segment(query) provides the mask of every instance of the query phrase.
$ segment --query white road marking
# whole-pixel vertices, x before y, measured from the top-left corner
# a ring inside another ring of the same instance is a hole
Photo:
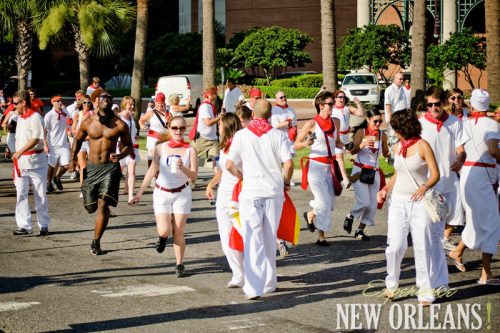
[[[0,302],[0,312],[7,311],[11,311],[18,310],[31,307],[31,306],[40,304],[40,302]]]
[[[190,287],[184,286],[178,286],[167,284],[160,284],[156,285],[150,284],[144,284],[146,285],[128,286],[111,288],[99,290],[94,290],[90,292],[100,294],[104,297],[115,297],[136,296],[140,296],[145,297],[165,295],[174,294],[184,292],[196,291]]]

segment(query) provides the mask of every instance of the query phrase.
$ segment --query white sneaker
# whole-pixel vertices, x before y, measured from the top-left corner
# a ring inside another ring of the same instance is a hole
[[[75,180],[77,178],[77,174],[75,170],[74,172],[70,173],[69,177],[71,181],[72,180]]]
[[[448,251],[454,251],[456,248],[455,242],[450,238],[443,238],[442,241],[443,249],[447,250]]]
[[[80,191],[79,198],[83,198],[83,193],[81,192]]]
[[[281,258],[285,258],[288,254],[288,248],[285,242],[280,242],[278,246],[278,248],[280,255]]]

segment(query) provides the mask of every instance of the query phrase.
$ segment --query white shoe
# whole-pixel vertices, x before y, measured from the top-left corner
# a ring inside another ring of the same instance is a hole
[[[69,177],[71,181],[72,180],[75,180],[77,178],[77,174],[75,170],[74,172],[70,173]]]
[[[83,193],[81,192],[80,191],[79,198],[83,198]]]
[[[278,248],[280,255],[281,258],[285,258],[288,254],[288,248],[285,242],[284,241],[279,243]]]
[[[443,238],[441,242],[442,242],[443,249],[447,250],[448,251],[454,251],[456,248],[455,242],[450,238]]]

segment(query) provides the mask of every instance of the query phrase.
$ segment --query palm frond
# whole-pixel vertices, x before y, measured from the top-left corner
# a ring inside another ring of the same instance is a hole
[[[60,5],[52,8],[49,12],[46,18],[42,23],[38,32],[39,39],[40,41],[39,45],[40,49],[44,50],[47,46],[49,39],[61,31],[65,24],[67,16],[69,18],[68,11],[68,7],[64,4]]]

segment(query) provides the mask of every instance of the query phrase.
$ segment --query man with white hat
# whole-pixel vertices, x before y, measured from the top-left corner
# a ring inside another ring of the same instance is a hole
[[[497,193],[498,183],[498,177],[497,166],[500,162],[500,151],[498,144],[500,137],[500,131],[499,124],[495,121],[486,117],[490,100],[489,95],[485,90],[475,89],[472,93],[470,104],[471,115],[464,123],[464,130],[471,138],[464,146],[467,157],[462,169],[460,181],[460,190],[466,214],[466,225],[462,234],[462,239],[456,250],[450,252],[449,257],[455,261],[462,264],[462,256],[466,247],[482,251],[482,268],[481,275],[477,283],[483,285],[500,285],[500,279],[493,277],[490,267],[492,256],[497,253],[500,236],[500,218]]]

